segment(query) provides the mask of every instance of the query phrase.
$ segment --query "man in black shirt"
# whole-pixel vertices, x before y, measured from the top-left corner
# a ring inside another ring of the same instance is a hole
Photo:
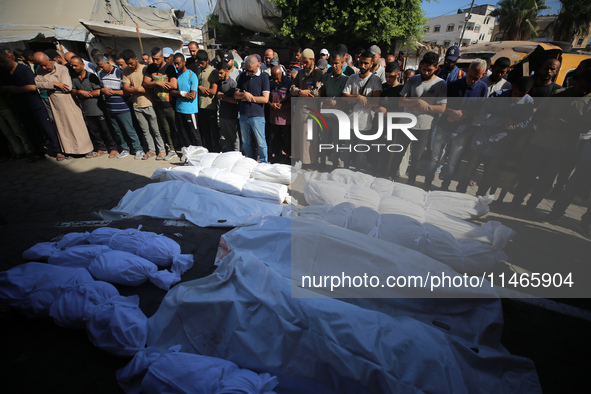
[[[5,48],[0,48],[0,68],[2,71],[0,78],[2,86],[1,91],[12,95],[16,111],[33,146],[35,153],[32,159],[43,159],[45,154],[44,149],[44,140],[46,136],[50,140],[51,148],[56,155],[62,153],[56,130],[38,93],[35,81],[35,76],[29,67],[15,62],[9,49]]]
[[[152,89],[154,107],[159,123],[160,128],[164,133],[163,137],[165,143],[168,147],[169,152],[175,151],[173,140],[178,138],[177,134],[175,111],[171,105],[170,90],[177,90],[177,73],[173,64],[166,61],[160,48],[154,47],[151,51],[153,63],[146,67],[143,85],[145,89]]]
[[[197,60],[197,53],[200,49],[198,44],[194,41],[191,41],[188,45],[190,56],[186,61],[186,67],[190,70],[194,72],[195,74],[199,74],[199,64]]]
[[[548,97],[554,94],[556,90],[561,88],[561,86],[553,82],[560,69],[561,65],[560,61],[556,59],[546,59],[536,71],[534,75],[534,86],[528,94],[532,97]]]
[[[400,69],[398,63],[394,62],[386,64],[385,70],[385,74],[386,82],[382,84],[382,88],[381,97],[400,97],[400,93],[403,87],[403,86],[398,79],[400,75]]]
[[[76,78],[72,79],[72,96],[76,97],[80,100],[89,133],[94,146],[95,156],[100,156],[109,152],[109,158],[114,158],[118,155],[117,145],[113,138],[107,124],[103,111],[99,106],[99,99],[101,86],[99,78],[96,74],[86,71],[84,61],[79,56],[74,56],[70,58],[70,63],[74,72],[76,73]]]

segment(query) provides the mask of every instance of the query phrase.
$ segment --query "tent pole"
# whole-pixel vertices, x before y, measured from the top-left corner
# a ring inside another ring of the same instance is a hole
[[[142,55],[144,52],[141,37],[138,23],[136,21],[136,29],[138,36],[141,51]]]

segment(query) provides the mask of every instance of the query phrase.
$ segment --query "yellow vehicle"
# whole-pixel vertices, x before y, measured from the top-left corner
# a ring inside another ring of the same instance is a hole
[[[509,81],[522,76],[530,75],[534,71],[547,59],[551,58],[560,60],[562,64],[561,68],[556,78],[555,82],[560,85],[566,87],[572,85],[572,73],[581,61],[586,59],[590,59],[591,56],[578,54],[564,53],[560,47],[549,43],[529,41],[498,41],[471,45],[465,48],[461,48],[461,57],[457,60],[457,65],[462,68],[466,68],[475,58],[490,59],[492,65],[499,57],[508,57],[511,61],[512,69],[508,77]]]

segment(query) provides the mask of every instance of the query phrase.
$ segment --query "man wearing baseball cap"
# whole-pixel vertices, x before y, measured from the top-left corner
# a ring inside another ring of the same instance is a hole
[[[385,69],[380,64],[381,53],[381,49],[376,45],[372,45],[368,50],[373,56],[373,65],[370,71],[374,74],[380,77],[382,84],[386,82]]]
[[[221,62],[223,62],[227,63],[229,67],[227,68],[228,77],[236,82],[237,82],[240,72],[236,66],[235,64],[235,60],[233,54],[229,51],[224,52],[221,57]]]
[[[454,45],[449,48],[446,52],[444,63],[443,67],[439,67],[439,71],[435,74],[447,82],[448,85],[456,80],[464,78],[465,72],[456,66],[456,62],[460,55],[460,51],[459,47]]]

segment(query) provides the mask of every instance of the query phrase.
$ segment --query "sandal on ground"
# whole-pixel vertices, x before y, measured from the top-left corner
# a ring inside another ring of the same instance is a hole
[[[108,152],[103,150],[99,150],[95,153],[95,157],[97,157],[107,154]]]
[[[148,151],[142,158],[142,160],[147,160],[151,157],[156,155],[156,152],[154,151]]]
[[[56,160],[58,161],[62,161],[66,159],[65,155],[61,153],[57,153],[59,154],[56,154]]]
[[[116,158],[119,153],[118,151],[114,150],[113,150],[109,152],[109,156],[108,157],[109,159]]]
[[[67,155],[65,156],[66,160],[69,160],[73,158],[71,155]]]
[[[96,157],[97,155],[97,153],[92,151],[90,152],[89,152],[83,156],[87,159],[90,159]]]
[[[162,159],[163,161],[166,155],[165,152],[159,152],[155,160],[161,161]]]

